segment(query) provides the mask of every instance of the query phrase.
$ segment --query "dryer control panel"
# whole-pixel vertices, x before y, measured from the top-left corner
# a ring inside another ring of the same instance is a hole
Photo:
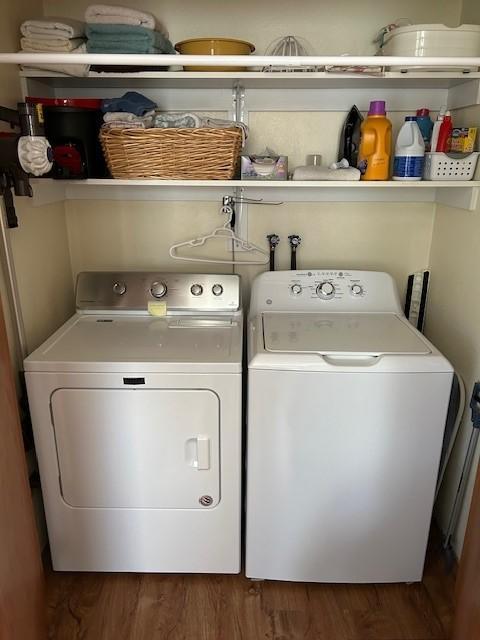
[[[259,275],[253,284],[250,311],[250,316],[262,311],[363,312],[387,312],[402,313],[395,282],[388,273],[342,269],[322,270],[289,271],[269,272]]]
[[[200,274],[153,272],[82,272],[77,276],[76,299],[77,310],[85,312],[112,311],[146,311],[150,302],[165,303],[165,312],[172,313],[178,312],[195,314],[239,311],[240,307],[240,279],[238,275],[228,274]]]

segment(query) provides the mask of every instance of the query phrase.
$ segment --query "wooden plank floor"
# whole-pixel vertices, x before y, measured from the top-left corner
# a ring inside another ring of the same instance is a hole
[[[49,639],[54,640],[389,640],[446,640],[449,636],[453,607],[454,576],[446,574],[437,541],[430,545],[424,583],[409,585],[331,585],[275,582],[251,582],[243,576],[138,574],[105,574],[57,573],[47,569],[49,613]]]

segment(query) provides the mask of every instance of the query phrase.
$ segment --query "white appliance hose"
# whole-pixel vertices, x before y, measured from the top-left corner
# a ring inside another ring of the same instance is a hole
[[[437,499],[451,454],[455,445],[465,409],[465,402],[466,396],[465,383],[460,375],[456,370],[455,374],[458,380],[459,392],[459,404],[456,419],[447,451],[445,455],[443,463],[438,476],[437,485],[435,495],[435,500]]]

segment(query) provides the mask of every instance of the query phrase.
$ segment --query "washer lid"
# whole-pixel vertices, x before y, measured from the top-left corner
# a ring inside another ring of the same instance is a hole
[[[370,355],[375,356],[401,354],[428,354],[432,351],[427,344],[406,321],[393,314],[371,313],[356,314],[352,313],[293,314],[283,313],[264,313],[263,318],[264,345],[266,351],[289,353],[314,353],[337,355]]]

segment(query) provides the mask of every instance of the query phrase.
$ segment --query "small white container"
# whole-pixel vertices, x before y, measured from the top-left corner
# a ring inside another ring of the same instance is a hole
[[[461,181],[467,181],[473,178],[480,153],[474,152],[469,154],[455,153],[431,152],[433,153],[425,153],[424,180]]]
[[[462,25],[453,29],[441,24],[423,24],[400,27],[391,31],[386,37],[382,49],[382,54],[386,56],[451,57],[480,57],[480,25]],[[476,67],[458,67],[459,70],[476,70]],[[441,71],[439,66],[431,69]],[[391,67],[397,69],[402,69],[402,67]],[[421,69],[428,69],[424,65]],[[419,68],[416,64],[415,68]]]

